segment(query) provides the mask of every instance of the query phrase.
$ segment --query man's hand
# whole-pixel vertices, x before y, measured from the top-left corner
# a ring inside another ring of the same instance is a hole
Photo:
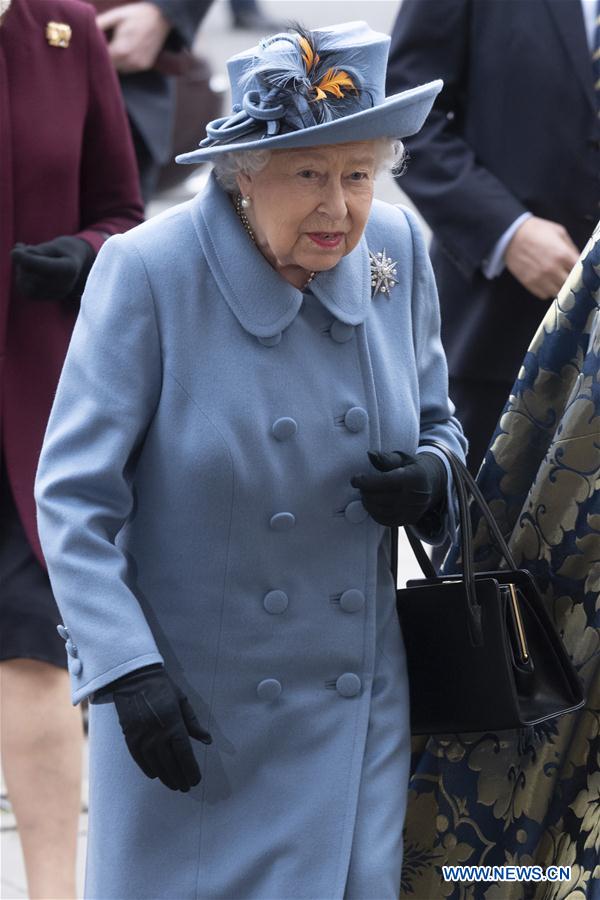
[[[542,300],[552,299],[556,296],[579,257],[579,251],[564,228],[555,222],[533,216],[525,221],[518,229],[509,243],[505,253],[505,263],[512,275],[530,292]]]
[[[151,2],[137,2],[114,8],[97,16],[97,25],[104,33],[110,33],[108,47],[110,57],[117,71],[124,74],[148,70],[152,68],[172,27],[159,8]]]

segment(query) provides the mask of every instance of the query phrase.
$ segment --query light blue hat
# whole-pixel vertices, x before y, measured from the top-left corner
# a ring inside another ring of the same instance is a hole
[[[419,132],[443,84],[440,79],[385,98],[385,83],[390,37],[374,31],[364,22],[359,21],[309,31],[297,26],[287,32],[263,39],[258,45],[231,58],[227,65],[232,90],[233,110],[231,115],[212,121],[207,127],[207,137],[199,143],[199,149],[177,156],[176,162],[184,164],[200,163],[232,150],[272,148],[294,148],[374,139],[384,137],[400,139]]]

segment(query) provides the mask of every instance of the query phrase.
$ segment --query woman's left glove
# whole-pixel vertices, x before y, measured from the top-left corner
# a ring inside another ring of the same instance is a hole
[[[351,480],[352,486],[360,490],[362,503],[374,520],[383,525],[392,527],[415,524],[428,512],[445,501],[447,486],[447,473],[443,461],[435,454],[423,452],[414,457],[399,451],[387,453],[368,452],[369,458],[378,474],[356,475]]]
[[[78,300],[82,295],[88,275],[96,256],[96,252],[88,242],[80,238],[69,236],[60,236],[50,241],[35,245],[17,243],[11,252],[15,275],[15,283],[19,292],[25,296],[38,300]]]

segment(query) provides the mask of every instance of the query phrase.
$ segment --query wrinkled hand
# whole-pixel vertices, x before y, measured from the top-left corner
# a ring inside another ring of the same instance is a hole
[[[356,475],[351,480],[352,486],[360,490],[362,503],[375,521],[386,526],[399,526],[417,523],[429,509],[444,499],[447,485],[447,474],[443,461],[434,454],[426,452],[420,453],[415,457],[399,451],[388,453],[369,452],[368,456],[378,474]]]
[[[70,236],[60,236],[50,241],[35,245],[17,243],[11,252],[16,287],[22,295],[39,300],[48,300],[79,299],[84,289],[86,280],[96,256],[94,249],[83,239]]]
[[[152,68],[172,27],[159,8],[153,2],[136,2],[113,8],[97,16],[96,21],[99,28],[104,32],[110,33],[109,38],[108,49],[111,60],[117,71],[124,74],[148,70]]]
[[[517,230],[509,243],[505,253],[505,262],[508,269],[521,284],[538,298],[548,300],[556,296],[579,257],[579,251],[564,228],[557,223],[534,216],[526,220]]]
[[[170,789],[187,792],[201,781],[201,774],[191,745],[190,736],[206,744],[212,743],[211,735],[201,727],[187,698],[161,667],[133,672],[107,686],[101,693],[112,695],[126,742],[132,757],[147,777],[153,779],[157,778]]]

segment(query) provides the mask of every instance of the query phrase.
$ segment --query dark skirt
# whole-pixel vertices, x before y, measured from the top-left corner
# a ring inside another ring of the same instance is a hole
[[[34,555],[20,520],[9,484],[5,467],[0,466],[0,661],[15,659],[34,659],[67,669],[67,659],[64,642],[55,629],[61,619],[52,591],[47,573]]]

